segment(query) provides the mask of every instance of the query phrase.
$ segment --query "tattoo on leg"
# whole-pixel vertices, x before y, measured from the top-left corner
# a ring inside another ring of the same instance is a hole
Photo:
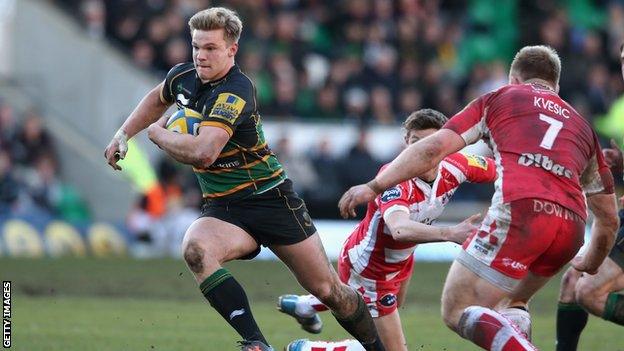
[[[198,244],[191,242],[185,250],[184,254],[184,258],[190,270],[195,273],[200,273],[204,270],[203,263],[203,253],[201,248]]]
[[[324,298],[322,302],[330,308],[337,317],[344,318],[354,313],[357,308],[359,295],[351,288],[341,283],[337,283],[332,286],[330,295]]]

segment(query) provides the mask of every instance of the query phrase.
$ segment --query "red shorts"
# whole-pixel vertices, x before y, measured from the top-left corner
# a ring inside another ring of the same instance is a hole
[[[584,238],[585,223],[580,216],[556,203],[539,199],[523,199],[491,206],[479,230],[471,235],[464,243],[457,260],[481,277],[510,292],[528,272],[547,277],[555,274],[574,257],[583,244]]]
[[[373,318],[380,317],[393,313],[397,309],[398,297],[402,284],[410,277],[413,270],[414,261],[413,257],[408,261],[400,272],[390,279],[384,280],[371,279],[364,277],[355,271],[345,255],[341,255],[342,259],[338,260],[338,274],[341,281],[355,289],[361,294]]]

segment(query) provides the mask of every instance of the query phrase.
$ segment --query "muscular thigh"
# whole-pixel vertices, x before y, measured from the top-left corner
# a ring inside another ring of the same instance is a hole
[[[327,257],[318,233],[316,233],[302,241],[291,245],[273,245],[268,246],[290,269],[302,286],[309,291],[314,290],[314,286],[326,283],[334,284],[339,282],[338,277]]]

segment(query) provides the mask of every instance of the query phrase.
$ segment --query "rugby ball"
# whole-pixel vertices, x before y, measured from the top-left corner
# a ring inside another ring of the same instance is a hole
[[[177,133],[186,134],[197,135],[198,130],[200,126],[202,119],[202,115],[198,112],[188,108],[184,108],[178,110],[170,116],[166,124],[166,129]]]

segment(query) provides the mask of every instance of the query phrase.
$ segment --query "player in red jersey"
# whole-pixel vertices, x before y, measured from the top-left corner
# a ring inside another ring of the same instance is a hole
[[[607,259],[601,264],[596,275],[585,275],[572,268],[567,270],[562,280],[557,315],[557,351],[576,351],[580,335],[588,320],[588,312],[594,315],[619,325],[624,325],[624,294],[617,292],[624,289],[624,223],[621,224],[616,241]],[[611,166],[614,175],[622,176],[624,165],[623,154],[615,141],[611,140],[611,149],[603,149],[607,163]],[[624,196],[619,199],[621,208],[619,214],[621,222],[624,222]],[[620,48],[620,55],[623,79],[624,77],[624,44]]]
[[[481,139],[488,143],[494,153],[498,172],[492,204],[478,231],[464,242],[463,249],[450,268],[442,295],[442,311],[444,322],[461,336],[487,350],[534,350],[533,346],[511,321],[492,309],[507,301],[526,301],[569,261],[580,271],[594,274],[613,245],[615,232],[618,227],[613,181],[592,128],[572,107],[557,95],[561,67],[559,57],[552,48],[541,46],[523,47],[516,55],[511,66],[508,85],[479,97],[447,122],[443,129],[407,148],[388,167],[369,183],[352,187],[341,199],[339,205],[343,216],[353,215],[356,204],[369,201],[384,189],[429,169],[447,155]],[[596,217],[592,229],[593,234],[587,253],[582,257],[573,258],[582,244],[586,217],[586,200]]]
[[[475,183],[492,182],[497,178],[494,161],[485,157],[456,153],[450,155],[432,168],[416,178],[409,179],[387,190],[368,203],[366,215],[344,243],[338,263],[339,276],[342,281],[361,293],[375,321],[381,340],[388,351],[407,351],[406,342],[397,308],[404,302],[414,263],[413,253],[418,243],[447,241],[461,244],[477,228],[473,223],[480,215],[475,215],[453,227],[436,227],[431,225],[442,213],[446,205],[461,183],[466,181]],[[308,332],[319,333],[322,325],[317,313],[328,309],[314,296],[281,295],[277,306],[281,311],[295,317]],[[405,140],[408,145],[432,134],[441,128],[448,119],[441,113],[428,108],[413,113],[404,121]],[[288,351],[297,351],[313,347],[318,350],[341,348],[349,351],[362,348],[348,340],[331,344],[301,340],[292,342]]]

